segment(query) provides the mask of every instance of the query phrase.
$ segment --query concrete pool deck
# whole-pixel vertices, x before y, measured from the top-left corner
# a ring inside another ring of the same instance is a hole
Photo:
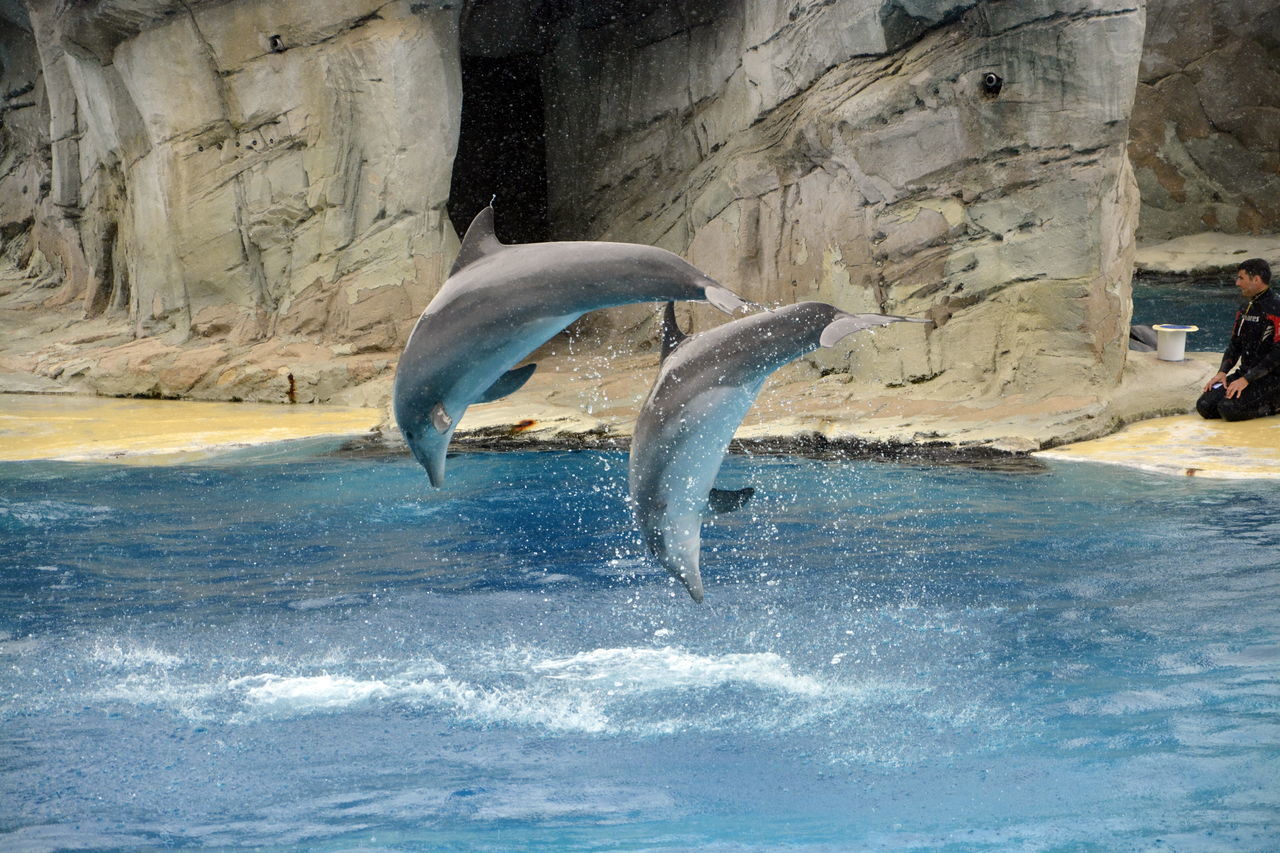
[[[1235,423],[1203,419],[1195,414],[1156,418],[1132,424],[1110,435],[1035,453],[1038,458],[1096,462],[1129,467],[1162,474],[1220,479],[1280,479],[1280,415]]]
[[[356,439],[373,437],[386,412],[373,408],[124,399],[58,395],[8,395],[0,396],[0,462],[35,460],[92,461],[137,464],[182,464],[209,459],[229,451],[305,439]],[[1037,458],[1106,463],[1162,474],[1220,479],[1280,479],[1280,416],[1237,423],[1206,421],[1194,414],[1163,417],[1136,422],[1108,436],[1032,453]]]
[[[7,394],[0,397],[0,462],[39,460],[121,462],[135,464],[172,464],[202,460],[236,449],[304,439],[357,437],[370,434],[382,419],[382,410],[370,408],[107,398],[66,395],[35,395]]]

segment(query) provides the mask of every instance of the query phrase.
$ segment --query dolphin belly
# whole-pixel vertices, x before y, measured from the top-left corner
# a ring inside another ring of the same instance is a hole
[[[454,354],[457,361],[454,383],[447,396],[456,403],[462,403],[464,408],[481,400],[494,384],[541,345],[563,330],[582,314],[581,313],[545,317],[531,317],[509,330],[494,334],[477,330],[465,352]]]
[[[496,399],[489,394],[502,390],[500,382],[517,363],[580,316],[580,314],[528,317],[517,323],[450,322],[448,316],[426,315],[418,322],[397,368],[393,397],[396,421],[415,458],[426,470],[433,486],[443,486],[447,445],[468,407],[478,401]]]
[[[631,499],[649,551],[668,572],[682,582],[696,602],[703,598],[699,561],[701,526],[707,511],[708,499],[731,438],[755,398],[758,387],[712,386],[666,410],[648,406],[643,410],[632,444],[630,462]]]

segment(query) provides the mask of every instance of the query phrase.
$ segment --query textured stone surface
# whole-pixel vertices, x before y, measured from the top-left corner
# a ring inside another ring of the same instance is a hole
[[[206,308],[235,305],[264,338],[277,318],[289,318],[295,297],[318,280],[335,296],[321,325],[325,337],[361,348],[386,348],[386,333],[350,309],[378,288],[398,288],[405,306],[423,306],[435,282],[417,282],[414,254],[442,261],[451,252],[453,236],[442,212],[448,189],[448,156],[456,135],[453,24],[384,6],[378,19],[355,25],[376,4],[340,4],[346,16],[334,20],[298,4],[284,4],[300,21],[283,20],[265,4],[215,6],[140,34],[117,49],[115,66],[144,120],[155,166],[163,175],[162,197],[135,207],[165,209],[173,254],[168,263],[138,268],[138,276],[156,275],[155,282],[135,281],[135,287],[157,297],[142,317],[157,320],[176,313],[186,322]],[[263,36],[278,29],[290,46],[279,54],[264,51]],[[328,26],[305,27],[307,10]],[[424,101],[446,105],[440,112],[422,110]],[[172,286],[173,266],[183,287]]]
[[[287,342],[320,346],[326,361],[394,350],[441,281],[458,242],[445,212],[459,110],[457,14],[430,3],[239,2],[30,3],[28,46],[39,47],[39,65],[24,61],[27,75],[39,73],[46,121],[43,151],[4,180],[48,184],[26,243],[57,245],[44,251],[62,277],[58,294],[17,293],[18,308],[74,303],[87,317],[105,315],[138,341],[82,369],[87,383],[97,392],[279,398],[274,379],[260,385],[226,377],[223,361],[234,366],[251,354],[270,361],[243,371],[261,377],[292,370]],[[137,377],[173,349],[181,367]]]
[[[1280,4],[1251,0],[1149,0],[1146,38],[1133,119],[1130,149],[1143,199],[1139,234],[1144,241],[1162,240],[1203,231],[1252,234],[1280,233]]]
[[[807,416],[844,436],[859,418],[880,424],[868,433],[912,441],[978,441],[1027,448],[1140,413],[1115,402],[1126,376],[1129,287],[1138,199],[1125,151],[1144,25],[1144,4],[1135,0],[778,0],[656,0],[644,3],[414,2],[101,0],[87,3],[0,0],[0,14],[15,24],[4,49],[35,83],[37,121],[5,126],[5,180],[36,185],[33,202],[0,209],[7,272],[0,276],[0,376],[27,373],[78,391],[217,399],[383,402],[397,351],[452,260],[457,238],[445,210],[461,111],[459,57],[541,53],[551,225],[556,237],[647,242],[676,251],[752,299],[769,304],[817,297],[849,309],[927,315],[936,327],[901,325],[807,360],[786,373],[789,393],[805,399]],[[595,384],[634,353],[651,354],[655,311],[641,306],[591,317],[575,330],[576,352],[603,360]],[[544,405],[565,413],[582,404],[570,391],[536,385]],[[708,310],[682,308],[694,328],[719,320]],[[568,389],[577,379],[548,369]]]
[[[1136,268],[1145,272],[1184,275],[1220,274],[1227,280],[1233,280],[1240,261],[1250,258],[1261,257],[1280,261],[1280,234],[1255,236],[1214,233],[1199,233],[1140,246],[1136,254]]]
[[[912,396],[938,400],[1051,392],[1065,381],[1085,387],[1116,384],[1123,366],[1137,194],[1123,154],[1144,22],[1136,3],[1071,2],[961,3],[708,4],[702,17],[658,21],[647,31],[631,22],[561,35],[552,66],[571,75],[551,88],[550,163],[576,170],[577,180],[552,180],[554,219],[575,223],[585,234],[663,244],[764,304],[822,298],[846,309],[930,315],[939,326],[888,328],[852,362],[847,348],[814,359],[819,370],[848,371],[870,386],[912,386]],[[617,339],[620,329],[652,334],[642,308],[592,318],[591,328]],[[698,62],[710,45],[716,45],[725,62]],[[999,92],[983,90],[988,72],[1001,77]]]

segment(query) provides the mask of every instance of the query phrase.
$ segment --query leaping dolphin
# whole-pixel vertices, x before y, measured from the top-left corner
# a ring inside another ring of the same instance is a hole
[[[499,242],[494,231],[492,205],[473,218],[448,279],[418,319],[397,365],[393,395],[395,419],[410,449],[436,487],[443,485],[447,444],[469,405],[498,399],[519,389],[533,373],[537,365],[513,366],[585,313],[597,309],[644,301],[703,300],[730,314],[745,304],[739,297],[673,253],[653,246],[607,242],[555,242],[506,245]]]
[[[725,491],[712,488],[729,442],[769,375],[785,364],[821,346],[828,348],[855,331],[901,322],[930,322],[922,319],[880,314],[849,314],[823,302],[803,302],[737,319],[687,339],[675,323],[674,303],[667,304],[663,330],[663,358],[658,377],[640,411],[630,449],[629,488],[631,506],[644,535],[647,549],[669,573],[682,582],[696,603],[703,601],[704,591],[699,569],[701,524],[707,512],[724,512],[739,508],[749,500],[754,490]]]

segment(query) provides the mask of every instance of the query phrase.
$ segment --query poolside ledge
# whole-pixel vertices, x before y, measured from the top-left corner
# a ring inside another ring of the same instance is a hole
[[[381,411],[369,408],[104,398],[66,395],[5,394],[0,400],[0,461],[50,460],[122,462],[136,464],[163,464],[200,461],[235,450],[298,440],[332,438],[336,444],[354,437],[369,435],[379,422]]]

